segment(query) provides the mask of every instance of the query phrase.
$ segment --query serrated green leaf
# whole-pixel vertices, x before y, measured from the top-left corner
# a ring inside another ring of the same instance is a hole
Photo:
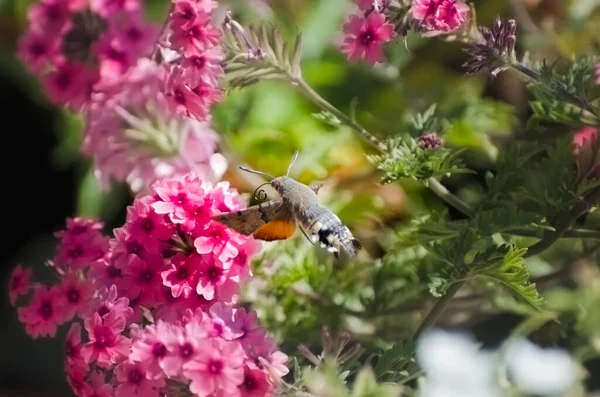
[[[492,267],[486,267],[475,273],[475,275],[490,278],[507,288],[512,294],[526,302],[536,309],[541,311],[544,301],[538,292],[535,285],[529,281],[529,273],[527,272],[525,262],[523,257],[527,250],[526,248],[517,248],[513,246],[509,246],[501,265]]]
[[[389,375],[397,381],[400,379],[395,379],[399,371],[410,371],[414,368],[415,360],[414,361],[415,347],[411,341],[399,341],[393,345],[390,349],[386,350],[378,359],[374,369],[374,373],[377,379],[385,378]]]

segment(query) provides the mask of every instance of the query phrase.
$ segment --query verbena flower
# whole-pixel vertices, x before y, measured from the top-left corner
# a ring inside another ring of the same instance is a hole
[[[456,31],[468,22],[470,7],[460,0],[412,0],[411,7],[411,11],[412,17],[417,21],[418,26],[421,30],[433,32],[448,33]]]
[[[393,39],[396,35],[393,24],[387,22],[386,17],[383,13],[373,12],[366,17],[359,15],[351,15],[349,20],[343,27],[343,31],[346,36],[342,46],[342,50],[352,62],[361,59],[365,59],[368,63],[372,65],[378,62],[382,62],[384,57],[383,50],[383,45]]]
[[[174,388],[195,396],[232,395],[260,397],[273,395],[279,378],[287,374],[287,356],[278,350],[275,341],[257,324],[256,313],[235,307],[240,283],[251,277],[248,260],[261,246],[251,238],[241,235],[213,221],[215,215],[245,208],[240,196],[225,183],[213,184],[190,173],[183,176],[164,178],[153,184],[149,193],[138,197],[128,209],[125,224],[116,230],[109,242],[100,232],[103,225],[95,220],[80,218],[69,219],[67,229],[58,233],[61,255],[57,255],[51,269],[57,272],[61,280],[53,286],[35,285],[32,293],[28,275],[20,265],[14,273],[11,296],[26,295],[30,300],[17,308],[20,318],[31,337],[54,336],[59,326],[73,320],[64,343],[66,378],[77,396],[160,396]],[[66,252],[80,245],[86,259],[75,261]]]
[[[158,29],[143,20],[143,11],[138,0],[117,1],[101,0],[40,0],[28,9],[28,28],[19,42],[18,53],[31,72],[41,77],[47,94],[54,103],[78,110],[89,101],[91,94],[103,80],[112,80],[118,77],[137,61],[138,57],[147,55],[151,51]]]
[[[215,153],[219,137],[210,127],[208,123],[191,119],[179,114],[170,108],[169,100],[165,93],[167,82],[167,69],[143,58],[113,85],[104,87],[104,90],[93,95],[91,104],[87,113],[85,137],[82,146],[82,151],[94,159],[96,176],[104,188],[108,188],[112,181],[128,182],[134,192],[146,191],[152,182],[162,177],[185,173],[191,170],[212,181],[219,180],[226,168],[226,161],[222,155]]]

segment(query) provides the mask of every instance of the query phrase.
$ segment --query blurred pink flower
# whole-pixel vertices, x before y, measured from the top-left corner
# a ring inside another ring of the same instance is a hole
[[[15,305],[18,297],[22,295],[26,295],[29,291],[31,287],[30,280],[32,272],[32,268],[25,268],[20,264],[13,269],[10,277],[8,286],[9,290],[9,297],[11,305]]]
[[[427,31],[433,31],[446,33],[455,31],[462,27],[468,20],[470,8],[460,0],[412,0],[411,12],[414,19],[418,21],[421,28]]]
[[[346,35],[342,47],[342,51],[347,54],[348,58],[352,61],[356,61],[361,58],[366,59],[367,62],[372,65],[378,62],[382,62],[384,57],[383,50],[383,45],[393,39],[396,35],[394,27],[391,23],[387,22],[384,14],[376,12],[372,12],[367,18],[357,15],[351,15],[349,21],[344,25],[343,30]]]

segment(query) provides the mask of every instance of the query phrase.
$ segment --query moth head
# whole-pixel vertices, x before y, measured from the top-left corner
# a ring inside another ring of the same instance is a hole
[[[283,195],[294,185],[294,180],[291,178],[287,176],[282,176],[275,178],[270,182],[272,187],[280,194]]]

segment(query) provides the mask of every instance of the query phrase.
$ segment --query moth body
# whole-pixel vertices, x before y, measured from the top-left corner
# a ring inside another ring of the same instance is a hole
[[[318,243],[324,248],[338,256],[341,247],[351,256],[355,256],[361,248],[360,242],[354,238],[351,232],[341,221],[338,216],[320,203],[315,191],[306,185],[286,176],[282,176],[274,179],[271,184],[276,191],[281,195],[284,202],[291,207],[295,223],[302,227],[311,237],[313,243]]]
[[[304,232],[310,234],[310,238],[313,243],[318,243],[338,257],[341,248],[351,256],[356,256],[361,248],[361,244],[335,214],[319,202],[316,192],[319,188],[307,186],[287,176],[298,154],[296,151],[285,176],[275,177],[265,173],[240,167],[243,170],[263,175],[271,178],[271,186],[280,194],[281,198],[268,201],[233,213],[219,215],[214,219],[245,235],[251,235],[260,240],[269,241],[284,240],[290,238],[294,233],[298,225]]]

